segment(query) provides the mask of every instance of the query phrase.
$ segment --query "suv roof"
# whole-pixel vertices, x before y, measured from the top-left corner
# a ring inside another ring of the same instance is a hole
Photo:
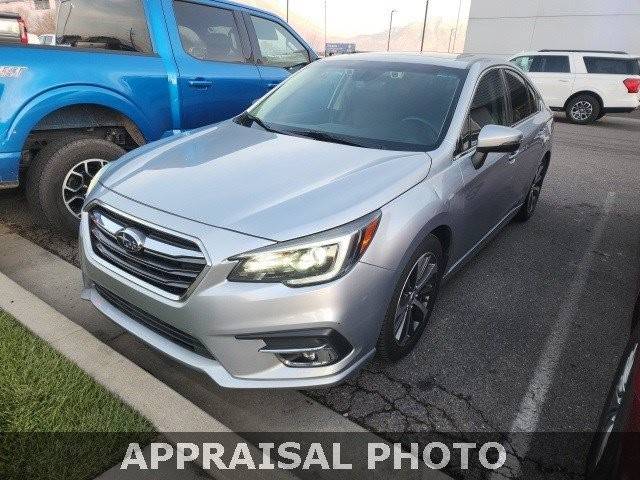
[[[617,51],[595,50],[585,50],[571,49],[567,50],[545,49],[540,49],[539,52],[550,52],[573,53],[592,53],[607,54],[628,55],[628,52],[622,51]]]

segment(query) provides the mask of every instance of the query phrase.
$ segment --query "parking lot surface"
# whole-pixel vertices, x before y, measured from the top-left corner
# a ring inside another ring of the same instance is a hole
[[[310,396],[370,430],[382,432],[389,438],[404,431],[483,432],[541,431],[548,432],[590,432],[596,427],[600,411],[627,336],[640,273],[640,118],[636,117],[607,117],[591,127],[570,125],[561,118],[556,122],[552,163],[535,216],[527,224],[511,223],[443,287],[434,315],[418,347],[410,356],[395,364],[383,364],[375,360],[357,376],[334,388],[305,392]],[[550,454],[541,439],[532,438],[523,442],[517,454],[527,458],[525,478],[574,478],[581,475],[589,439],[585,433],[570,449]],[[0,191],[0,226],[14,231],[74,264],[77,252],[75,241],[32,224],[21,192]]]

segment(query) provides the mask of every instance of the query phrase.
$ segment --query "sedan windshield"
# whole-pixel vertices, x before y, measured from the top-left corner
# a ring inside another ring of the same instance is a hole
[[[247,125],[256,123],[266,129],[284,134],[310,137],[318,140],[388,150],[421,151],[432,150],[438,146],[446,133],[466,76],[467,70],[415,63],[351,60],[344,59],[313,63],[294,75],[272,94],[250,109],[235,121]]]

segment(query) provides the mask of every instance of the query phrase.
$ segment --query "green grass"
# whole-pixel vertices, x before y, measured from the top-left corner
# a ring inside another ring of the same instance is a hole
[[[16,478],[38,478],[74,480],[91,479],[122,460],[129,442],[135,441],[145,445],[157,436],[151,423],[105,389],[74,364],[66,359],[4,312],[0,311],[0,478],[4,480]]]

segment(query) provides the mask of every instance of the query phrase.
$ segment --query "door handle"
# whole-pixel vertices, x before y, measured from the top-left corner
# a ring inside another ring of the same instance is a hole
[[[557,80],[561,83],[569,83],[569,80],[561,79]]]
[[[212,81],[201,78],[195,78],[197,79],[189,80],[189,82],[188,82],[191,87],[199,89],[206,89],[214,85]]]
[[[270,90],[271,90],[279,85],[279,82],[275,82],[277,83],[268,83],[267,85],[267,89]]]

